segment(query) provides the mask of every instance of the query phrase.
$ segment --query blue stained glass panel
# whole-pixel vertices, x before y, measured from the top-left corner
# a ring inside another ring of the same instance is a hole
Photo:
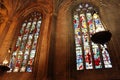
[[[28,66],[27,68],[27,72],[32,72],[32,66]]]

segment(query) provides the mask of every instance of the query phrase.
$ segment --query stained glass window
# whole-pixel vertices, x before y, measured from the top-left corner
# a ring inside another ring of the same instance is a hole
[[[10,71],[8,72],[32,72],[33,64],[35,58],[36,50],[36,49],[38,38],[40,31],[41,22],[42,20],[41,13],[37,12],[32,12],[34,13],[29,14],[27,18],[28,19],[25,19],[21,26],[21,28],[18,35],[17,39],[16,44],[14,47],[14,48],[13,52],[11,56],[10,65],[9,63]]]
[[[109,52],[107,46],[107,44],[103,45],[105,46],[99,44],[95,44],[95,43],[91,41],[90,37],[96,32],[100,31],[105,30],[105,28],[102,23],[98,13],[98,11],[95,7],[90,4],[86,3],[81,3],[74,11],[73,19],[74,33],[75,37],[76,53],[76,62],[77,70],[90,69],[95,69],[108,68],[112,68],[112,65],[110,59]]]

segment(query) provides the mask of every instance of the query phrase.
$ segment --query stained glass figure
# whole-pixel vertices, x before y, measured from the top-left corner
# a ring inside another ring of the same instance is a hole
[[[112,68],[112,64],[111,63],[108,49],[106,43],[104,46],[97,44],[93,43],[90,38],[95,32],[101,31],[105,30],[105,27],[104,27],[102,22],[101,21],[100,16],[99,18],[97,7],[96,9],[93,5],[86,3],[81,3],[75,10],[74,12],[73,19],[74,34],[75,38],[76,56],[76,62],[77,70],[92,69],[110,68]],[[96,10],[96,14],[95,12]]]

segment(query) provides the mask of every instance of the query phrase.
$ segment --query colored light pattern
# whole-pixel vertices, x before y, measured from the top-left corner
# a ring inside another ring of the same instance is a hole
[[[28,16],[32,16],[30,17],[24,21],[21,28],[17,39],[16,44],[13,51],[10,62],[9,67],[10,67],[10,71],[7,72],[32,72],[32,69],[35,56],[36,52],[37,40],[40,32],[41,20],[42,20],[41,18],[41,14],[37,12],[33,12],[35,13],[32,13]]]
[[[75,12],[74,10],[73,23],[75,35],[75,39],[76,51],[76,62],[77,70],[92,69],[110,68],[112,68],[112,66],[109,55],[107,47],[106,43],[104,46],[93,43],[90,39],[91,36],[96,32],[105,30],[105,29],[100,19],[98,14],[97,13],[93,13],[92,10],[95,10],[94,7],[89,4],[82,3],[84,4],[80,4],[78,8],[77,8]]]

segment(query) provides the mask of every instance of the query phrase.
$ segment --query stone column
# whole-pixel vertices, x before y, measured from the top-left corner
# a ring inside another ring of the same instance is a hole
[[[49,30],[50,32],[50,44],[49,49],[49,53],[48,57],[49,55],[48,62],[48,71],[47,74],[48,72],[47,78],[48,76],[48,80],[54,80],[54,62],[55,58],[54,60],[55,56],[55,46],[56,42],[55,38],[56,34],[56,27],[57,17],[57,13],[53,13],[51,17],[51,19],[50,24],[51,22]]]
[[[49,14],[45,14],[47,15],[43,16],[42,22],[40,35],[38,40],[37,49],[36,59],[35,60],[34,73],[33,72],[35,80],[47,80],[47,75],[48,63],[49,49],[49,42],[50,38],[49,35],[50,37],[50,32],[49,28],[51,15]]]

